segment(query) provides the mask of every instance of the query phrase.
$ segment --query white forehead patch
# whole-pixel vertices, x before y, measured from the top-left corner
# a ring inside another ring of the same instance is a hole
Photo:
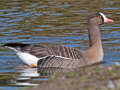
[[[107,17],[102,13],[98,13],[103,17],[105,23],[106,20],[107,22]]]

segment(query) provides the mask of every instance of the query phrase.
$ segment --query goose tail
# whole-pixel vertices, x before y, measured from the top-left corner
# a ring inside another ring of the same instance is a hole
[[[14,43],[9,43],[2,45],[5,46],[5,47],[10,49],[16,52],[21,52],[23,47],[30,46],[32,44],[26,44]]]

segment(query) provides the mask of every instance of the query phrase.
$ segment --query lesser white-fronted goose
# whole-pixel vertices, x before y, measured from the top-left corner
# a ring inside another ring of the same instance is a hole
[[[10,49],[14,50],[17,55],[22,61],[31,66],[49,67],[53,67],[68,68],[76,68],[78,67],[90,65],[96,62],[102,61],[103,57],[103,51],[101,42],[101,38],[100,34],[99,25],[109,22],[113,22],[113,20],[108,18],[102,13],[95,13],[91,15],[90,15],[88,19],[87,25],[88,27],[88,31],[90,46],[88,50],[84,51],[80,51],[74,48],[70,47],[68,47],[57,45],[40,46],[29,44],[10,43],[3,45]]]

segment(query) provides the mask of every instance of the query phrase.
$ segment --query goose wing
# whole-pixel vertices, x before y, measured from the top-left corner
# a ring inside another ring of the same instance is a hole
[[[74,48],[68,47],[57,45],[51,45],[49,46],[40,46],[36,47],[38,46],[33,46],[31,49],[30,54],[34,55],[39,58],[42,58],[38,61],[37,65],[43,67],[55,67],[70,68],[74,68],[83,66],[88,65],[88,61],[86,59],[84,54],[82,54],[84,53]]]

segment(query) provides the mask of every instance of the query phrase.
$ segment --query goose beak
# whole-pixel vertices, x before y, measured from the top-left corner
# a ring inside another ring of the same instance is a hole
[[[107,19],[103,22],[106,22],[104,23],[113,22],[113,20],[108,18],[106,18]]]

